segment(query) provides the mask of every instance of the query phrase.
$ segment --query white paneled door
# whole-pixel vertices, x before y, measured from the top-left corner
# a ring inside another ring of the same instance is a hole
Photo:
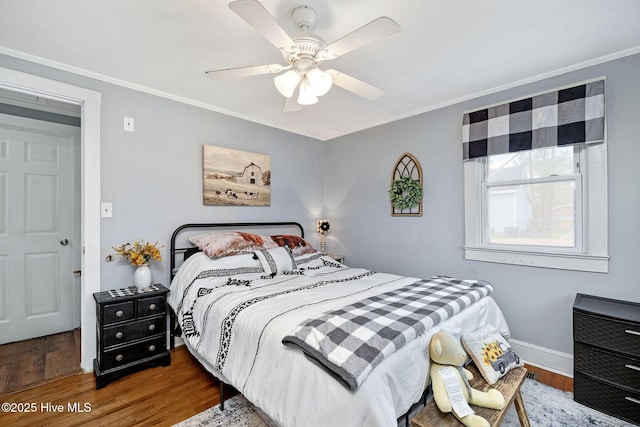
[[[77,154],[76,144],[79,140],[79,129],[38,121],[0,115],[0,344],[71,330],[78,325],[79,295],[79,280],[73,273],[79,243],[78,228],[74,224],[76,214],[74,158]]]

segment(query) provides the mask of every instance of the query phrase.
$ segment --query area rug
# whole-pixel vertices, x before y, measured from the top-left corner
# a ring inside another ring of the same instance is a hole
[[[531,379],[526,378],[521,390],[531,427],[576,427],[581,426],[604,427],[634,427],[634,424],[629,423],[607,415],[573,401],[573,394],[569,392],[564,392]],[[503,422],[503,427],[516,427],[520,426],[513,404]]]
[[[204,411],[182,422],[175,425],[174,427],[196,427],[200,426],[223,427],[273,427],[269,424],[261,416],[260,411],[249,402],[241,395],[237,395],[225,401],[225,407],[224,412],[220,410],[219,405]]]
[[[617,419],[601,413],[575,402],[571,393],[561,391],[527,378],[522,386],[521,391],[530,422],[532,427],[575,427],[579,426],[602,427],[633,427],[634,425]],[[265,422],[266,417],[241,395],[237,395],[225,402],[225,411],[220,411],[218,405],[176,425],[175,427],[193,427],[204,426],[227,427],[274,427],[271,423]],[[516,412],[512,405],[503,422],[502,427],[520,427]]]

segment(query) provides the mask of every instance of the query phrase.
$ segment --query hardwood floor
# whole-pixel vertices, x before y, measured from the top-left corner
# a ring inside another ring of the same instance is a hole
[[[95,390],[95,380],[92,373],[76,375],[21,392],[0,395],[0,403],[16,403],[15,409],[21,408],[17,404],[29,404],[34,411],[30,413],[0,413],[0,425],[23,426],[43,425],[52,426],[81,426],[89,423],[94,426],[170,426],[218,404],[220,400],[218,382],[203,369],[188,352],[185,347],[181,346],[171,351],[172,362],[170,366],[153,368],[133,374],[113,382],[99,390]],[[539,380],[553,380],[561,376],[531,367],[532,371],[539,370]],[[87,404],[89,411],[79,412],[75,408],[85,409]],[[566,379],[557,380],[558,384],[566,383]],[[53,412],[61,407],[61,411]]]
[[[45,425],[50,426],[135,426],[170,426],[218,404],[219,400],[218,382],[203,369],[188,352],[184,346],[171,350],[171,365],[167,367],[158,367],[135,373],[115,381],[100,390],[95,390],[95,379],[93,373],[80,374],[27,390],[0,396],[0,403],[31,404],[34,411],[30,413],[0,413],[0,425],[23,426]],[[74,405],[84,410],[87,404],[89,411],[83,412],[75,411]],[[59,409],[62,404],[62,411],[53,412],[51,408]]]
[[[565,391],[573,392],[573,378],[567,377],[533,366],[524,364],[527,370],[532,373],[538,374],[537,381],[555,388]]]
[[[81,372],[80,365],[80,329],[71,331],[27,340],[8,344],[0,345],[0,393],[34,386]]]

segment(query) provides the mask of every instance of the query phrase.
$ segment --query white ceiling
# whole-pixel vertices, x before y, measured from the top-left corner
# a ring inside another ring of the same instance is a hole
[[[220,112],[321,140],[326,140],[434,109],[483,94],[616,58],[640,52],[640,0],[496,0],[474,1],[448,0],[261,0],[262,4],[290,35],[297,31],[289,14],[298,5],[312,6],[318,15],[315,31],[329,43],[380,16],[389,16],[401,26],[400,32],[351,52],[324,64],[383,89],[384,96],[375,101],[368,101],[335,86],[316,104],[294,113],[283,113],[284,99],[273,85],[273,74],[216,83],[204,75],[206,70],[283,62],[280,52],[227,7],[227,0],[0,0],[0,52],[186,102]]]

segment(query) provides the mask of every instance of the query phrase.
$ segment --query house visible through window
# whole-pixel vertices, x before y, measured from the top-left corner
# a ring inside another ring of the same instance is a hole
[[[490,156],[486,158],[484,188],[487,196],[482,199],[486,206],[485,243],[492,245],[537,246],[581,250],[581,222],[579,217],[582,195],[580,189],[579,152],[578,147],[570,146],[544,148]]]

